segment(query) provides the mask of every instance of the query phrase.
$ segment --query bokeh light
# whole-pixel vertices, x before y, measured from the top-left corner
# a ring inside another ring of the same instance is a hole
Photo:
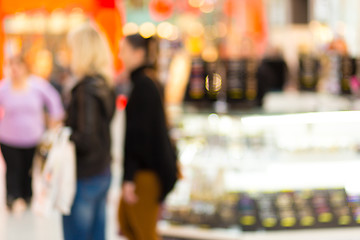
[[[141,36],[145,38],[149,38],[155,35],[156,33],[156,27],[153,23],[149,22],[147,22],[143,23],[140,27],[139,32]]]
[[[222,79],[220,75],[216,73],[215,72],[212,76],[212,82],[210,82],[210,78],[209,74],[206,78],[206,90],[208,91],[217,92],[221,90],[222,84]],[[210,85],[211,83],[211,87]]]
[[[205,3],[200,6],[200,11],[204,13],[212,13],[214,11],[215,7],[213,3]]]
[[[135,34],[139,32],[139,27],[136,23],[130,22],[128,23],[126,23],[123,28],[123,34],[126,36]]]
[[[199,37],[203,35],[205,30],[203,25],[199,22],[194,22],[193,24],[188,27],[188,32],[190,36],[195,37]]]
[[[205,0],[190,0],[188,1],[190,6],[196,8],[198,8],[202,6],[203,4],[204,6]]]
[[[174,27],[171,23],[167,22],[161,22],[157,27],[157,33],[160,38],[168,39],[172,36],[174,31]]]

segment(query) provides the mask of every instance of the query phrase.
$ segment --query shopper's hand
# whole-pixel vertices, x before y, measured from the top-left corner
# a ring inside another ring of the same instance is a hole
[[[138,198],[135,192],[136,187],[135,183],[131,182],[124,182],[122,191],[123,197],[126,203],[130,204],[134,204],[137,203],[138,199]]]
[[[63,122],[60,120],[49,119],[48,122],[48,127],[49,129],[53,129],[57,130],[62,128],[60,127],[63,127]]]

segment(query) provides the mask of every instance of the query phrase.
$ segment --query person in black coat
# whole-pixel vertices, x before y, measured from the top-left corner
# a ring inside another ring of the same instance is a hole
[[[111,158],[110,148],[111,144],[110,133],[110,124],[115,111],[115,94],[111,84],[111,72],[112,61],[110,49],[105,39],[95,27],[89,24],[84,24],[69,34],[69,43],[72,54],[72,70],[77,82],[71,92],[71,100],[68,107],[66,125],[72,128],[72,134],[70,138],[74,143],[76,148],[76,162],[77,176],[76,193],[70,216],[63,216],[63,220],[64,240],[70,240],[88,239],[97,240],[105,240],[106,198],[111,180],[110,168]]]
[[[156,41],[152,38],[146,39],[138,35],[132,35],[126,37],[121,47],[121,56],[126,70],[129,74],[132,85],[132,91],[126,109],[126,123],[125,146],[124,169],[122,196],[119,209],[119,219],[121,231],[130,240],[153,240],[158,239],[156,232],[156,226],[159,209],[161,203],[172,189],[177,179],[177,167],[175,150],[168,133],[168,128],[162,98],[162,91],[160,86],[154,79],[155,71],[153,66],[155,62],[156,50]]]

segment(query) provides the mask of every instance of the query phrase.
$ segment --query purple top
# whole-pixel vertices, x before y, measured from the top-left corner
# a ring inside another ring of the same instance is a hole
[[[29,88],[23,91],[18,92],[13,90],[9,79],[5,79],[0,82],[0,142],[15,147],[33,147],[37,145],[40,140],[45,129],[44,108],[48,110],[50,117],[55,120],[60,120],[64,117],[64,112],[60,96],[56,90],[46,81],[33,75],[28,78],[29,84]]]

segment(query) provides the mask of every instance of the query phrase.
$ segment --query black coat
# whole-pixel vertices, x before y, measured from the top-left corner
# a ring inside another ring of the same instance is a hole
[[[77,166],[77,177],[81,179],[91,177],[100,174],[110,167],[111,155],[110,123],[114,114],[115,108],[115,96],[114,92],[108,85],[104,79],[99,76],[86,76],[74,87],[71,94],[72,98],[67,110],[67,116],[66,125],[72,128],[73,132],[70,139],[75,143],[76,148]]]
[[[143,67],[134,71],[131,75],[131,79],[133,87],[126,109],[126,123],[125,146],[124,171],[124,181],[134,181],[135,174],[139,170],[151,170],[155,172],[159,178],[162,189],[162,193],[160,197],[160,201],[164,200],[166,196],[172,189],[177,179],[177,171],[176,156],[173,145],[170,140],[168,132],[162,99],[159,89],[153,80],[150,79],[145,73],[146,69]]]

